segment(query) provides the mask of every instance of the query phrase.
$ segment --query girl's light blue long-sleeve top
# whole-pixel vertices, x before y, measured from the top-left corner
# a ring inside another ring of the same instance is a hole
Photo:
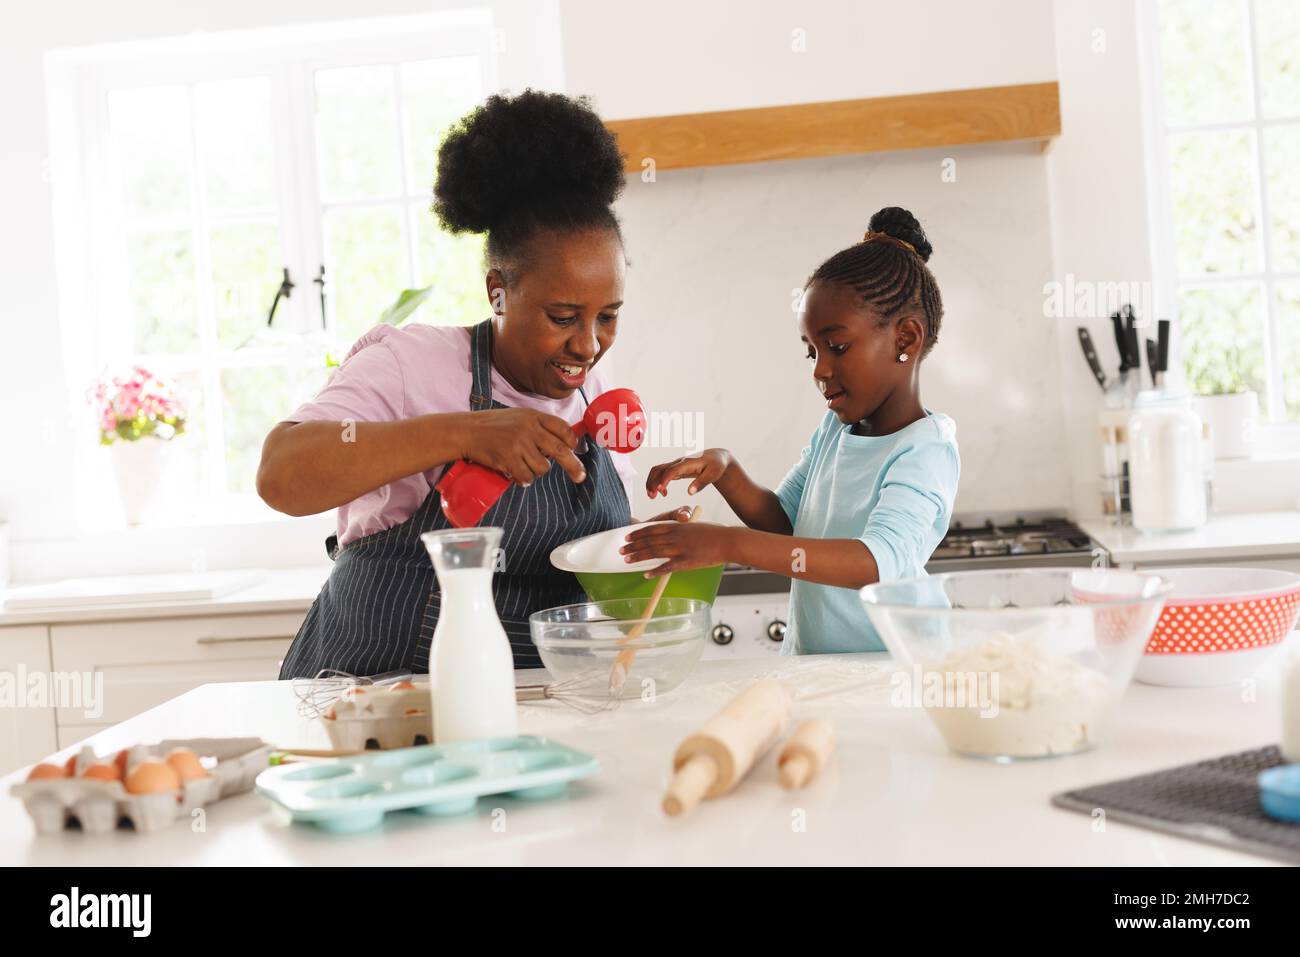
[[[888,436],[859,436],[829,411],[795,465],[776,489],[776,494],[793,527],[793,536],[829,539],[859,539],[872,552],[882,583],[926,574],[923,567],[948,530],[960,472],[955,423],[948,416],[928,411],[925,417]],[[791,587],[791,611],[781,654],[881,651],[885,646],[871,624],[855,589],[823,585],[795,579]],[[800,557],[792,553],[792,571]]]

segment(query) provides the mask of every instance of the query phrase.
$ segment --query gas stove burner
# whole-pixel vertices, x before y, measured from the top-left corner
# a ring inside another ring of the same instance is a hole
[[[1031,516],[1021,516],[968,518],[954,521],[947,536],[934,552],[931,559],[932,570],[955,570],[954,565],[977,568],[986,564],[1009,568],[1018,563],[1039,564],[1079,564],[1090,560],[1094,544],[1090,537],[1070,521],[1055,515]]]

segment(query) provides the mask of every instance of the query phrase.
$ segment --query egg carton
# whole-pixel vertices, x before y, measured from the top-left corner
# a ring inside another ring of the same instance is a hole
[[[75,759],[73,777],[36,779],[13,785],[10,794],[22,800],[39,834],[49,834],[75,826],[93,834],[111,831],[125,820],[138,832],[151,832],[172,824],[177,818],[224,797],[250,790],[260,770],[266,767],[271,748],[259,738],[198,738],[164,740],[152,745],[136,745],[128,751],[127,772],[142,760],[160,760],[175,748],[187,748],[200,757],[217,758],[207,777],[183,782],[181,789],[151,794],[128,793],[121,780],[107,781],[78,777],[86,767],[101,760],[90,745],[84,746]]]
[[[288,811],[293,819],[333,832],[354,832],[380,827],[385,813],[402,810],[433,816],[448,816],[470,812],[481,796],[503,794],[526,800],[560,797],[570,781],[597,773],[599,766],[596,758],[541,737],[522,736],[438,745],[432,745],[347,757],[325,762],[283,765],[263,770],[256,780],[256,792]]]
[[[394,685],[360,686],[346,690],[321,717],[333,747],[338,750],[398,749],[427,744],[433,741],[430,691],[428,685],[413,685],[408,681]]]

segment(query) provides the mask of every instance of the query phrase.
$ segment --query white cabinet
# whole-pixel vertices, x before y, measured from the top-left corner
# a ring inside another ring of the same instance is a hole
[[[281,663],[302,621],[302,613],[286,613],[178,618],[54,625],[49,628],[52,660],[55,670],[93,675],[102,685],[102,700],[96,709],[60,707],[56,713],[61,747],[99,729],[122,721],[208,682],[275,680]]]
[[[57,749],[54,706],[48,694],[53,685],[48,630],[44,625],[0,627],[0,682],[6,682],[6,687],[0,689],[0,776],[36,761]]]

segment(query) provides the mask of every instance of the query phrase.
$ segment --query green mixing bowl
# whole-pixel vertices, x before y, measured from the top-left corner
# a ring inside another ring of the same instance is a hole
[[[657,578],[645,578],[643,572],[590,572],[576,571],[575,575],[591,600],[597,602],[616,599],[649,598],[658,583]],[[672,573],[664,592],[665,597],[693,599],[712,604],[717,595],[724,566],[716,565]]]
[[[650,522],[609,530],[569,542],[554,549],[550,560],[557,569],[573,572],[592,601],[600,602],[621,599],[649,598],[657,585],[658,578],[644,578],[644,571],[655,565],[654,560],[627,565],[618,552],[628,532]],[[672,573],[664,593],[668,597],[699,600],[711,605],[717,595],[723,571],[722,564]]]

